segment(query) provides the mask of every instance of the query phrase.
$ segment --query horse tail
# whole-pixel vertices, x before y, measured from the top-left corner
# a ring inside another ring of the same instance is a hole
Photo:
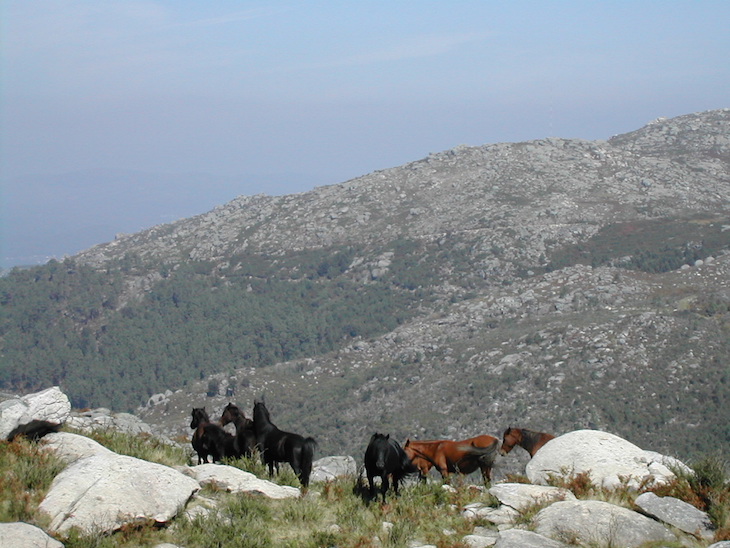
[[[317,446],[317,442],[311,437],[306,437],[304,441],[302,448],[301,475],[301,482],[304,488],[308,486],[313,464],[314,456],[314,452]]]
[[[471,457],[476,457],[476,459],[485,464],[492,465],[494,462],[499,445],[499,440],[496,440],[486,447],[471,445],[462,445],[458,446],[458,449],[465,452]]]
[[[6,439],[9,443],[13,441],[18,437],[23,436],[32,441],[37,441],[49,433],[57,433],[63,425],[47,421],[35,419],[25,424],[19,425],[10,432]]]

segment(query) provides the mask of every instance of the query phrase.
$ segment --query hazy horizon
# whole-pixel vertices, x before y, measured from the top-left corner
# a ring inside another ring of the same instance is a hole
[[[71,254],[129,232],[203,212],[243,194],[289,194],[344,181],[380,169],[397,166],[455,146],[531,140],[549,137],[603,139],[637,129],[654,119],[728,107],[730,34],[725,27],[730,17],[730,3],[717,1],[563,3],[478,1],[442,2],[262,2],[223,0],[214,4],[180,0],[141,0],[101,3],[90,0],[6,0],[0,8],[0,67],[4,82],[0,90],[0,266],[11,266]]]

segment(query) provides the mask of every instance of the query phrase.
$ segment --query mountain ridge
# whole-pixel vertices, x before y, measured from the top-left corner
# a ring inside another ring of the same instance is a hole
[[[264,393],[284,426],[314,434],[327,454],[349,453],[373,429],[405,436],[464,438],[477,433],[499,434],[508,424],[558,432],[582,427],[603,428],[635,442],[647,430],[654,432],[658,451],[671,447],[684,455],[730,446],[730,427],[717,419],[730,402],[730,287],[730,108],[659,121],[602,142],[555,138],[450,149],[404,165],[374,172],[346,182],[288,196],[242,196],[207,213],[119,238],[80,253],[45,277],[58,279],[85,268],[106,280],[100,302],[81,314],[60,299],[48,322],[69,322],[65,332],[84,335],[68,366],[108,367],[111,352],[122,370],[105,373],[106,384],[133,373],[145,382],[124,401],[143,401],[162,389],[160,372],[178,363],[177,385],[138,412],[171,435],[185,434],[191,403],[217,408],[234,398],[244,409]],[[210,340],[199,350],[188,341],[198,336]],[[286,324],[297,301],[298,324]],[[1,380],[0,388],[14,387],[12,378]],[[278,320],[265,316],[282,306]],[[109,338],[127,328],[125,339]],[[335,302],[340,308],[318,315]],[[319,323],[325,331],[306,331]],[[162,330],[147,334],[148,324]]]

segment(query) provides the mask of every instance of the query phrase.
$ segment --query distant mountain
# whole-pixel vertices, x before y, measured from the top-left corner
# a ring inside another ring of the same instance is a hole
[[[308,180],[305,176],[289,174],[260,175],[244,177],[226,177],[207,174],[172,174],[150,173],[127,170],[98,169],[51,175],[47,174],[19,176],[3,181],[3,232],[0,244],[0,267],[43,264],[52,257],[62,258],[99,243],[112,240],[119,233],[131,233],[150,227],[198,214],[232,198],[256,188],[264,188],[272,194],[280,193],[284,182]]]
[[[141,412],[146,421],[166,426],[170,434],[183,433],[191,405],[205,405],[215,413],[231,398],[245,408],[264,394],[277,424],[315,435],[325,453],[352,453],[374,429],[404,436],[456,438],[483,432],[497,434],[509,424],[556,432],[585,427],[606,429],[640,444],[648,431],[657,450],[679,449],[684,457],[730,447],[730,425],[723,420],[730,397],[730,109],[656,121],[636,131],[604,141],[556,139],[455,148],[408,164],[297,195],[240,197],[209,212],[118,238],[84,251],[66,261],[12,274],[1,281],[4,310],[0,389],[31,390],[49,383],[61,384],[77,405],[136,406],[159,392]]]

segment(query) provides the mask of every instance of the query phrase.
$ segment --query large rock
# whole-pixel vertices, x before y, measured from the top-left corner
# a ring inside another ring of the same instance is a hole
[[[330,456],[319,459],[313,463],[312,472],[309,482],[318,482],[331,481],[340,477],[345,477],[350,476],[355,477],[357,474],[357,464],[355,460],[352,456]]]
[[[489,493],[496,497],[501,503],[517,510],[522,511],[536,504],[566,500],[577,500],[574,495],[570,490],[555,487],[514,483],[504,483],[494,485],[489,489]]]
[[[48,421],[54,423],[64,423],[68,419],[71,409],[70,400],[57,386],[18,398],[13,398],[0,403],[0,438],[5,439],[12,430],[21,424],[25,424],[35,419]]]
[[[707,514],[688,503],[672,497],[660,497],[653,493],[647,492],[638,496],[635,500],[635,504],[646,513],[685,532],[710,541],[714,535],[712,523]]]
[[[196,481],[169,467],[126,456],[110,453],[96,455],[78,460],[55,478],[45,498],[39,506],[40,511],[48,515],[51,520],[49,530],[64,533],[74,526],[87,534],[100,534],[114,531],[126,524],[150,521],[165,523],[171,520],[200,486]]]
[[[63,548],[63,544],[49,536],[41,529],[28,523],[18,522],[12,523],[0,523],[0,547],[5,547],[10,548],[14,547],[31,548]]]
[[[136,435],[143,433],[147,434],[151,434],[152,430],[150,426],[134,415],[127,413],[115,413],[108,409],[104,408],[95,409],[79,412],[72,412],[66,423],[70,427],[75,428],[84,432],[88,432],[99,429],[107,430],[111,429],[120,432]]]
[[[505,505],[495,508],[478,502],[466,505],[460,514],[466,519],[478,519],[488,521],[497,525],[506,525],[511,526],[521,514],[515,509]]]
[[[87,437],[76,434],[65,432],[59,432],[46,435],[42,440],[43,445],[51,450],[62,460],[68,464],[75,462],[80,459],[96,455],[109,454],[115,454],[97,442]]]
[[[645,451],[633,444],[617,436],[606,432],[591,430],[580,430],[565,434],[554,439],[541,448],[526,466],[526,474],[532,483],[546,484],[550,476],[565,477],[586,472],[596,485],[611,489],[622,485],[622,477],[627,478],[630,486],[635,487],[645,480],[652,482],[660,482],[666,478],[666,473],[672,474],[667,470],[662,470],[661,474],[651,473],[649,460]]]
[[[659,523],[634,511],[605,502],[592,500],[556,502],[540,511],[535,518],[537,526],[534,532],[567,543],[585,545],[589,544],[617,546],[629,548],[636,547],[649,542],[669,542],[676,541],[676,537],[665,527]]]
[[[204,464],[186,468],[185,473],[193,477],[202,485],[211,484],[220,489],[235,493],[247,493],[260,494],[273,499],[293,498],[301,496],[301,491],[297,488],[289,486],[282,486],[266,480],[259,479],[253,474],[232,466],[213,464]]]

